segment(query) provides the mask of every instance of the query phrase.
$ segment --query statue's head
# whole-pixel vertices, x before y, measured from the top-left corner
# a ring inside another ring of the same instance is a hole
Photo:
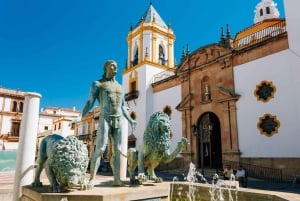
[[[117,73],[117,65],[116,61],[112,60],[109,60],[105,62],[104,67],[104,77],[109,79],[114,78]]]

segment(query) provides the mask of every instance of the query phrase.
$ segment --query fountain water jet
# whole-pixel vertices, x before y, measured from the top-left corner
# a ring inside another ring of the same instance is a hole
[[[221,201],[226,200],[233,201],[238,201],[237,192],[237,183],[238,182],[234,181],[234,176],[230,177],[232,178],[228,182],[223,180],[216,174],[213,176],[211,185],[208,183],[206,178],[196,169],[195,165],[191,162],[189,166],[189,170],[187,175],[185,178],[186,182],[177,182],[178,178],[175,177],[172,182],[170,188],[170,201],[196,201],[200,200]],[[235,199],[233,199],[232,193],[235,192]],[[199,180],[203,184],[197,183]],[[231,188],[235,185],[235,189]]]
[[[185,178],[185,181],[178,181],[178,178],[176,176],[170,184],[169,191],[169,201],[222,201],[226,200],[231,201],[255,200],[274,201],[285,201],[298,200],[294,198],[285,194],[279,192],[265,191],[256,189],[244,188],[239,188],[239,183],[235,179],[234,175],[231,175],[230,180],[223,180],[219,178],[219,175],[215,174],[212,178],[211,183],[208,183],[204,177],[196,170],[195,165],[191,163],[189,168],[189,172]],[[198,182],[201,177],[200,183]]]

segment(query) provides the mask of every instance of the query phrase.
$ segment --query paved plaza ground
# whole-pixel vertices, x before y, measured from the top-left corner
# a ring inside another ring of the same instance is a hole
[[[247,188],[252,189],[264,190],[269,191],[280,192],[294,198],[296,200],[300,200],[300,184],[292,182],[272,182],[254,178],[248,178],[248,184]],[[12,194],[14,181],[14,172],[0,172],[0,201],[8,201]],[[173,171],[169,172],[165,171],[157,171],[157,175],[161,177],[166,181],[172,181],[176,176],[179,181],[184,181],[187,172],[181,171]],[[96,179],[100,181],[105,180],[112,180],[111,176],[112,176],[111,172],[99,172]],[[42,177],[42,181],[44,184],[48,184],[48,181],[44,172],[43,171]],[[207,178],[209,176],[204,176]],[[208,178],[208,182],[210,182],[209,180]]]

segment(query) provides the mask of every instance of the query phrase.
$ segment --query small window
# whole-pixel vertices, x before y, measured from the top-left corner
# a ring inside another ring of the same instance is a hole
[[[134,121],[136,118],[136,113],[135,112],[131,112],[130,115],[130,116]]]
[[[260,16],[263,16],[263,9],[260,9]]]
[[[270,14],[270,7],[266,7],[266,14]]]
[[[13,101],[13,105],[12,112],[17,112],[17,101]]]
[[[134,55],[134,58],[132,62],[133,67],[134,66],[138,64],[138,59],[139,61],[138,54],[138,49],[137,47]]]
[[[75,123],[72,123],[71,126],[71,130],[74,130],[75,128]]]
[[[10,135],[13,136],[17,136],[18,137],[19,136],[20,126],[20,122],[12,122]]]
[[[137,90],[136,87],[136,81],[132,81],[131,84],[131,92],[135,92]]]
[[[165,113],[170,117],[171,117],[172,111],[172,110],[171,106],[167,105],[163,108],[163,112]]]
[[[269,114],[264,114],[263,116],[259,118],[259,122],[258,122],[257,126],[260,131],[260,133],[268,137],[270,137],[277,133],[280,126],[280,122],[278,120],[276,116]]]
[[[48,126],[46,126],[45,125],[44,130],[48,130]]]
[[[254,95],[255,95],[258,101],[267,102],[273,98],[276,91],[276,88],[271,81],[262,81],[261,83],[257,85],[255,91],[254,90]]]
[[[23,109],[24,103],[22,102],[20,102],[19,109],[20,112],[23,113]]]
[[[166,60],[165,59],[165,55],[164,50],[162,45],[159,45],[159,62],[161,65],[165,65]]]

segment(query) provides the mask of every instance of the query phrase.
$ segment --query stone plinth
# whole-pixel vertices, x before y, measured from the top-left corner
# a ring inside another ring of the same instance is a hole
[[[45,186],[37,188],[32,188],[31,186],[27,186],[23,187],[22,192],[23,195],[21,201],[136,201],[140,200],[147,201],[168,201],[169,188],[170,182],[156,183],[149,182],[139,186],[132,186],[132,187],[127,184],[122,187],[116,187],[112,186],[112,181],[108,181],[95,186],[92,190],[81,191],[77,189],[72,189],[67,192],[59,193],[48,193],[49,186]]]

